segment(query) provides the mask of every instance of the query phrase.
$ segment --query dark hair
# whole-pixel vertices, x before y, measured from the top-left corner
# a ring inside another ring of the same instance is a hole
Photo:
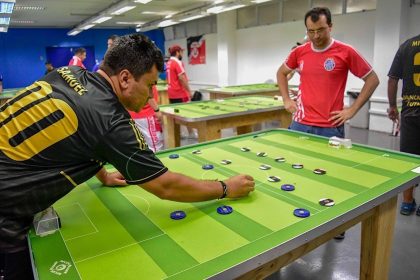
[[[121,36],[114,42],[113,47],[106,52],[103,62],[99,68],[110,76],[115,75],[126,69],[137,79],[152,69],[153,65],[156,65],[156,67],[159,72],[163,72],[164,66],[163,57],[162,53],[149,38],[141,34],[131,34],[129,35]]]
[[[84,48],[79,48],[75,50],[75,55],[80,54],[86,53],[86,49]]]
[[[306,13],[305,16],[304,20],[305,26],[307,26],[306,23],[308,17],[310,17],[312,21],[313,22],[317,22],[319,19],[321,15],[325,15],[325,16],[327,20],[327,23],[330,27],[331,23],[331,14],[330,10],[326,7],[317,7],[313,8]]]
[[[50,61],[46,61],[45,64],[45,65],[52,64]]]
[[[111,34],[108,38],[108,40],[111,39],[109,40],[115,41],[119,36],[114,34],[112,36]]]

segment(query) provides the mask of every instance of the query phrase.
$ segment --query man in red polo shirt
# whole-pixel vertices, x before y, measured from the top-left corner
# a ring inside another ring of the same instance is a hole
[[[168,95],[170,103],[179,103],[188,102],[191,98],[191,92],[188,81],[188,78],[186,74],[182,60],[183,50],[179,45],[174,45],[169,48],[170,58],[167,63],[166,68],[168,87]]]
[[[78,48],[75,52],[75,53],[71,60],[70,60],[68,65],[71,66],[78,66],[84,69],[86,69],[86,68],[83,63],[83,62],[86,58],[86,49],[84,48]]]
[[[316,7],[307,12],[305,16],[305,24],[309,41],[293,49],[277,73],[278,86],[283,99],[285,109],[294,115],[290,129],[328,137],[336,136],[341,138],[345,138],[344,123],[353,117],[372,95],[379,83],[379,79],[369,63],[364,59],[358,51],[349,45],[333,39],[330,34],[332,27],[331,14],[328,8],[322,7]],[[344,93],[349,72],[365,81],[359,96],[350,108],[344,108]],[[300,75],[300,83],[296,101],[289,97],[287,77],[295,69]],[[343,239],[345,233],[341,233],[336,239]]]
[[[170,104],[177,103],[183,103],[191,101],[191,92],[188,81],[188,78],[185,71],[183,62],[182,61],[183,49],[178,45],[174,45],[169,48],[170,57],[166,65],[167,80],[168,86],[168,95]],[[191,128],[188,128],[188,132],[191,138],[196,138],[196,136]]]
[[[285,61],[278,70],[277,75],[279,90],[282,95],[286,110],[293,113],[293,120],[290,129],[330,137],[335,136],[344,138],[344,123],[353,117],[371,96],[379,83],[378,77],[369,64],[356,49],[349,45],[333,39],[330,34],[332,27],[331,14],[328,8],[321,8],[317,7],[307,12],[305,16],[305,24],[309,41],[293,49]],[[349,71],[356,76],[360,78],[365,82],[360,94],[350,108],[344,108],[344,93]],[[300,75],[300,84],[296,102],[290,98],[288,92],[287,75],[295,69]]]

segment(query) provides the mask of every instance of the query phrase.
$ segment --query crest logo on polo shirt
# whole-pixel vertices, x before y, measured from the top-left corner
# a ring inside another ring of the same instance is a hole
[[[332,71],[335,67],[335,62],[333,58],[327,58],[324,63],[324,69],[328,71]]]

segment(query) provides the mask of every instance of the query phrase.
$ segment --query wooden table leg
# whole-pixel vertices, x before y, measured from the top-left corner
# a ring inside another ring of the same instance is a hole
[[[174,119],[166,116],[164,118],[165,144],[166,147],[169,148],[179,147],[180,145],[180,125],[176,123]]]
[[[393,238],[394,228],[396,218],[397,196],[396,196],[375,208],[375,214],[362,222],[362,236],[360,268],[360,280],[387,280],[388,278]]]
[[[198,137],[198,142],[204,142],[212,140],[220,139],[221,137],[221,130],[220,126],[217,121],[215,122],[203,122],[199,123],[197,127]]]
[[[241,126],[237,127],[237,134],[239,135],[252,132],[253,130],[253,126],[251,125],[244,125],[246,126]]]
[[[292,119],[292,114],[288,112],[288,111],[284,109],[285,110],[281,110],[280,115],[280,127],[283,128],[288,128],[290,126]]]

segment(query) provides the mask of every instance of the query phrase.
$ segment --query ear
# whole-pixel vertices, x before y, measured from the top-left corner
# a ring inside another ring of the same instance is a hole
[[[129,85],[131,82],[132,76],[130,72],[126,69],[124,69],[118,74],[118,78],[121,89],[127,89]]]

